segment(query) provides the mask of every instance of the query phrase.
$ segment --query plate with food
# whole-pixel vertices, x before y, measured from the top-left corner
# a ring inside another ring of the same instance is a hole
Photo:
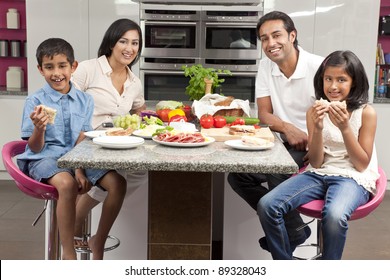
[[[174,147],[199,147],[206,146],[216,141],[211,137],[204,137],[201,133],[197,132],[193,133],[185,132],[179,132],[175,133],[167,132],[166,133],[162,133],[153,137],[152,140],[162,145]]]
[[[84,135],[90,138],[94,138],[104,136],[106,136],[106,130],[95,130],[93,131],[88,131],[84,133]]]
[[[272,148],[274,146],[274,142],[261,138],[250,136],[244,136],[240,139],[230,140],[228,140],[224,142],[226,145],[235,149],[244,150],[264,150]]]
[[[135,130],[132,134],[132,135],[140,137],[147,139],[152,139],[153,134],[157,131],[155,130],[164,129],[165,127],[160,125],[152,124],[153,125],[148,125],[141,129]]]
[[[118,149],[123,149],[134,148],[144,143],[144,139],[139,137],[131,136],[101,136],[103,137],[99,137],[93,138],[93,142],[96,144],[101,146],[105,148]]]

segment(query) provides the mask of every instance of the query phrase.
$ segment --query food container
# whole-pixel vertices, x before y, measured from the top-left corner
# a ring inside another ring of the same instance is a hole
[[[21,42],[20,40],[11,40],[10,43],[10,56],[13,57],[20,57]]]
[[[24,72],[22,68],[18,66],[9,66],[7,71],[6,74],[6,84],[7,90],[20,90],[23,86],[24,88]]]
[[[6,40],[0,40],[0,57],[7,57],[8,55],[8,41]]]
[[[9,8],[6,16],[7,20],[7,28],[10,29],[19,29],[20,27],[20,16],[18,10],[14,8]]]

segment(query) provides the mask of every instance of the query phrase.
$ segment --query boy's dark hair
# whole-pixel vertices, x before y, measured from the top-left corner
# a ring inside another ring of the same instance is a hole
[[[133,21],[129,19],[119,19],[112,23],[109,27],[105,33],[102,41],[98,51],[98,57],[104,55],[107,57],[111,56],[113,48],[118,41],[127,31],[132,30],[137,30],[139,37],[139,49],[136,57],[128,66],[131,70],[131,66],[135,64],[139,60],[142,49],[142,32],[139,25]]]
[[[314,76],[314,84],[316,100],[321,98],[326,99],[328,98],[324,95],[323,84],[324,73],[327,67],[343,67],[347,73],[352,79],[352,86],[349,94],[346,100],[348,110],[354,110],[358,108],[362,105],[368,103],[369,94],[368,93],[369,88],[369,84],[367,76],[363,65],[357,56],[353,52],[346,50],[342,51],[337,51],[333,52],[326,57]]]
[[[280,11],[273,11],[266,14],[260,18],[257,24],[257,36],[260,41],[260,35],[259,30],[262,25],[267,21],[276,20],[282,20],[285,28],[288,34],[289,34],[295,30],[296,36],[295,40],[293,44],[294,48],[298,50],[298,41],[297,37],[298,33],[292,20],[288,15]]]
[[[36,52],[36,56],[37,60],[39,66],[42,67],[42,63],[43,57],[47,56],[47,57],[51,58],[55,55],[62,54],[66,56],[69,63],[72,65],[75,60],[74,56],[74,52],[73,48],[68,42],[63,39],[59,38],[49,38],[41,43],[38,47]]]

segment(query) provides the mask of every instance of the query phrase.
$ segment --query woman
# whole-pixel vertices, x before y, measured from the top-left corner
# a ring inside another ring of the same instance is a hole
[[[99,129],[106,123],[113,123],[113,118],[130,113],[135,115],[146,108],[141,81],[130,69],[139,59],[142,48],[142,33],[138,24],[129,19],[119,19],[111,24],[104,36],[98,51],[98,58],[81,62],[73,75],[73,82],[83,91],[92,95],[95,104],[92,122],[93,129]],[[94,238],[106,239],[117,216],[122,206],[124,197],[119,195],[113,190],[107,191],[99,186],[94,186],[88,194],[83,195],[79,198],[76,209],[75,245],[80,247],[89,245],[93,253],[93,259],[103,259],[103,251],[94,249]],[[76,241],[81,236],[82,226],[86,217],[92,208],[104,200],[101,216],[106,218],[100,220],[96,234],[86,245],[81,241]],[[144,182],[147,177],[145,172],[127,174],[127,180],[138,185]]]

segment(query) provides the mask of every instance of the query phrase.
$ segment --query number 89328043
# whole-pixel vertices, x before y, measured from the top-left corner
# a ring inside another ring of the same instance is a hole
[[[219,267],[218,272],[219,275],[235,275],[239,276],[252,275],[266,275],[266,267]]]

